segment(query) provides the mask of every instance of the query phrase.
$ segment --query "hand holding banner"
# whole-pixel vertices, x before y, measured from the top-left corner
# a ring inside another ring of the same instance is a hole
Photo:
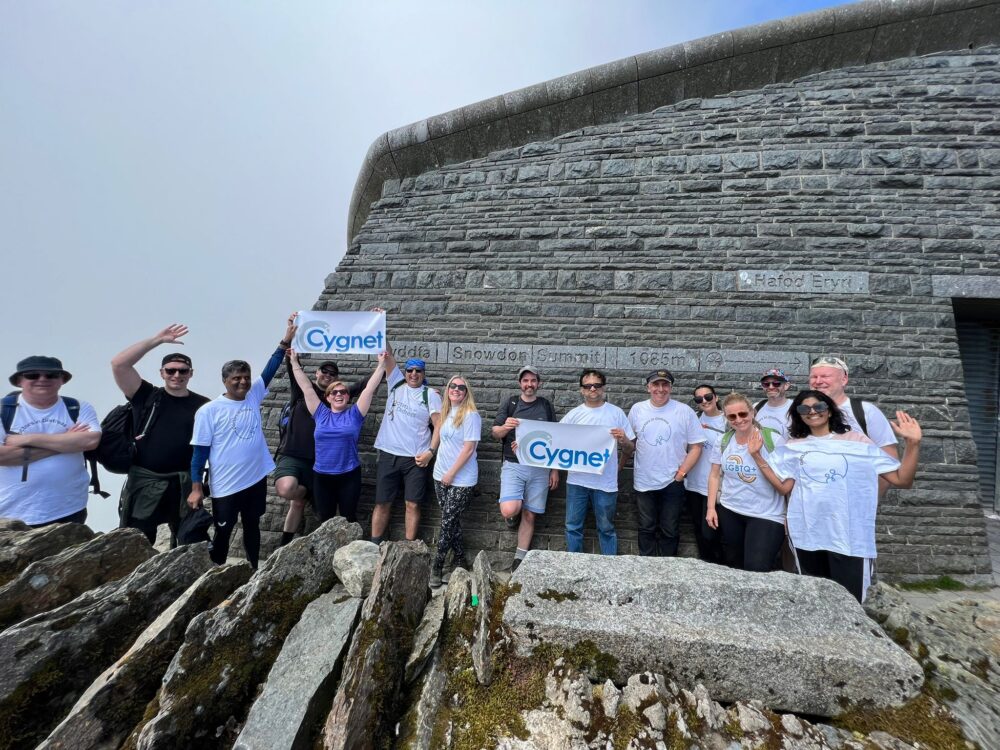
[[[595,474],[601,474],[617,446],[608,426],[566,424],[532,420],[522,420],[516,429],[517,455],[518,461],[525,465]]]
[[[386,319],[385,312],[347,312],[299,311],[296,320],[298,328],[293,346],[298,353],[337,354],[364,354],[375,356],[386,349],[386,337],[385,333]]]

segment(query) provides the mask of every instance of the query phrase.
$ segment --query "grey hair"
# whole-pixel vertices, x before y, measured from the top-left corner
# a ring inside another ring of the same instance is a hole
[[[251,368],[248,362],[241,360],[230,360],[225,363],[222,368],[222,379],[225,380],[230,376],[236,373],[251,373]]]

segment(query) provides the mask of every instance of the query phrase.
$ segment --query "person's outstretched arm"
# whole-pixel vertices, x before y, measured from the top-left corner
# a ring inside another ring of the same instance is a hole
[[[378,354],[378,364],[373,372],[361,394],[360,394],[356,405],[362,416],[366,415],[371,405],[372,400],[381,382],[386,369],[386,362],[389,355],[385,352]]]
[[[131,399],[141,386],[142,379],[135,366],[146,354],[154,348],[164,343],[171,343],[184,344],[178,340],[189,332],[187,326],[180,324],[172,324],[152,336],[135,343],[123,350],[111,360],[112,373],[116,383],[127,399]]]
[[[308,410],[311,415],[315,413],[320,404],[320,399],[300,363],[297,354],[293,349],[289,349],[288,354],[293,379],[299,387],[306,404]]]
[[[912,488],[918,464],[920,443],[922,438],[922,430],[918,422],[903,411],[896,411],[897,418],[895,422],[890,421],[893,431],[904,440],[906,447],[904,455],[898,470],[879,475],[897,488],[907,489]]]

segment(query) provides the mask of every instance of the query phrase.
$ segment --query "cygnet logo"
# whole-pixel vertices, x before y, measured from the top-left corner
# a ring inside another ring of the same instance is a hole
[[[583,466],[587,466],[600,469],[604,467],[610,458],[610,450],[606,449],[602,452],[596,451],[573,450],[568,448],[556,449],[551,446],[552,440],[551,434],[539,431],[529,433],[519,444],[519,452],[523,449],[534,461],[541,461],[549,468],[558,468],[569,470]]]
[[[731,455],[726,460],[725,471],[737,474],[740,479],[746,483],[751,484],[755,482],[757,478],[757,471],[755,466],[744,464],[739,455]]]
[[[326,352],[346,352],[352,349],[372,349],[380,351],[385,349],[383,333],[379,331],[378,333],[365,336],[357,335],[339,335],[335,333],[331,333],[329,325],[325,323],[319,322],[311,325],[303,334],[305,342],[312,348]]]

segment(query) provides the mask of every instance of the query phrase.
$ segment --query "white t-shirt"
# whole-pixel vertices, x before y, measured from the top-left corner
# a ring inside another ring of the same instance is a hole
[[[254,382],[245,399],[241,401],[230,399],[222,395],[200,407],[195,415],[191,445],[210,446],[209,467],[209,485],[213,497],[226,497],[252,486],[272,471],[275,467],[262,430],[260,406],[267,393],[267,387],[259,376]]]
[[[439,481],[455,462],[466,441],[474,441],[478,443],[481,439],[481,418],[477,411],[466,415],[461,425],[456,428],[454,424],[455,411],[450,411],[448,418],[441,426],[440,443],[432,477]],[[453,486],[475,486],[478,481],[477,451],[475,450],[456,474],[452,483]]]
[[[430,416],[441,411],[441,396],[434,390],[427,387],[427,405],[424,404],[424,386],[412,388],[406,384],[404,376],[396,367],[387,373],[388,393],[385,410],[374,445],[376,449],[395,455],[413,457],[428,450],[430,446],[432,431],[430,424]],[[403,383],[397,387],[393,387],[398,383]]]
[[[634,489],[641,492],[661,489],[674,481],[674,476],[686,457],[688,446],[704,442],[706,437],[695,413],[690,407],[674,400],[669,400],[662,407],[656,408],[649,399],[632,405],[627,418],[637,438],[634,465]]]
[[[789,535],[794,547],[805,550],[826,550],[856,557],[871,558],[876,557],[875,536],[875,522],[878,499],[878,475],[899,469],[900,462],[889,456],[861,433],[852,431],[844,434],[793,440],[776,450],[768,461],[780,479],[794,478],[795,484],[790,497],[787,516]]]
[[[885,415],[871,402],[863,401],[862,405],[868,428],[867,437],[871,439],[874,444],[880,447],[891,445],[896,445],[898,441]],[[838,405],[843,415],[845,422],[850,425],[852,430],[865,435],[854,415],[849,398],[845,398],[843,402]]]
[[[778,432],[782,438],[787,439],[789,427],[788,420],[788,413],[791,406],[791,400],[786,399],[785,403],[779,407],[774,407],[767,403],[758,410],[755,417],[758,423],[762,425]]]
[[[89,471],[81,452],[54,455],[34,462],[28,465],[26,482],[21,482],[22,466],[0,466],[0,517],[17,518],[29,525],[38,525],[76,513],[86,507],[89,481]],[[61,396],[54,406],[43,409],[34,408],[20,397],[11,425],[11,432],[25,434],[62,434],[74,425]],[[81,400],[78,423],[85,424],[94,432],[100,432],[100,424],[93,406]],[[0,442],[5,442],[7,435],[0,423]]]
[[[589,407],[583,403],[566,414],[560,421],[560,423],[605,426],[609,429],[616,428],[623,429],[628,439],[635,439],[635,433],[623,410],[613,404],[606,402],[599,407]],[[598,474],[568,471],[566,483],[611,493],[618,492],[618,449],[613,452],[602,473]]]
[[[721,413],[713,417],[701,413],[698,418],[705,441],[702,452],[698,461],[685,478],[685,488],[691,491],[706,495],[708,491],[708,479],[711,466],[712,451],[720,445],[722,436],[727,429],[725,416]]]
[[[722,485],[717,501],[730,510],[743,515],[770,520],[781,523],[785,521],[785,500],[761,473],[745,445],[739,445],[734,434],[730,439],[723,453],[720,445],[712,449],[711,464],[721,464],[722,472]],[[784,443],[784,439],[774,433],[773,441],[776,448]],[[770,454],[765,444],[761,451],[761,456],[767,459]]]

